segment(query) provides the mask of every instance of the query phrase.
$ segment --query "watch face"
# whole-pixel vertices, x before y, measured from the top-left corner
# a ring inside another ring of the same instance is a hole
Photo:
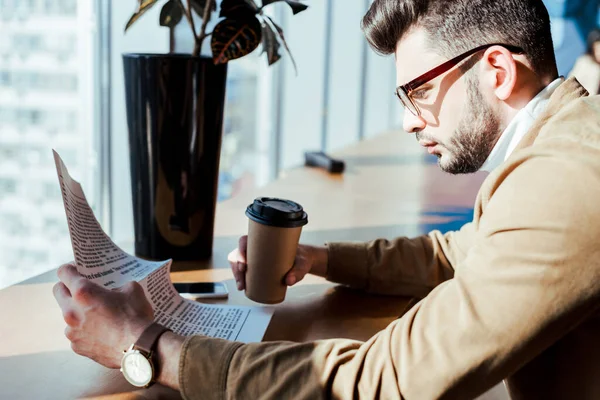
[[[142,354],[138,351],[133,351],[125,354],[122,360],[121,367],[122,372],[128,382],[135,386],[142,387],[148,385],[152,379],[153,371],[150,361]]]

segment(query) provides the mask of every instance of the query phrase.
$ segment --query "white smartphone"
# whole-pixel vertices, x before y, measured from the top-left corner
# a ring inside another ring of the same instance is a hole
[[[191,299],[208,298],[228,298],[228,293],[227,286],[221,282],[190,282],[188,283],[174,283],[175,288],[180,294],[183,297]]]

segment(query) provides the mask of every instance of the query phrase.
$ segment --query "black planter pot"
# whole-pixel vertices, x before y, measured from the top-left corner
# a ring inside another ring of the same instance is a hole
[[[130,161],[135,234],[135,251],[138,256],[150,259],[200,260],[210,258],[212,252],[214,221],[221,144],[227,69],[226,64],[215,66],[210,58],[179,55],[124,54],[123,58],[125,79],[127,116],[129,131]]]

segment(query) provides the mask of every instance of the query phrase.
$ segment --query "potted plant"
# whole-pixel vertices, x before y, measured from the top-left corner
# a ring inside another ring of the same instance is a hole
[[[228,61],[250,54],[261,44],[269,65],[276,63],[281,57],[280,50],[282,46],[289,53],[282,29],[268,16],[263,13],[264,7],[285,1],[295,15],[308,7],[296,0],[263,0],[260,7],[252,0],[222,0],[218,6],[216,0],[138,0],[137,9],[127,23],[126,31],[150,9],[163,2],[159,20],[160,25],[172,29],[185,20],[194,39],[194,48],[191,54],[123,54],[129,139],[136,255],[149,259],[202,260],[212,256],[213,235]],[[209,37],[212,56],[201,55],[202,45]],[[219,19],[211,32],[207,31],[210,22],[216,15]]]

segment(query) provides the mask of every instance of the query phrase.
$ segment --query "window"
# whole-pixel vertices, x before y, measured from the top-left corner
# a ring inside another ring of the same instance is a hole
[[[96,94],[87,88],[93,87],[88,71],[93,71],[94,65],[90,54],[80,50],[76,44],[90,42],[93,34],[90,15],[78,7],[76,0],[32,0],[26,1],[0,0],[0,152],[0,284],[1,288],[53,268],[72,258],[69,236],[51,151],[54,147],[64,158],[78,179],[94,173],[95,166],[90,162],[90,144],[94,130],[93,121],[83,117],[93,108]],[[92,203],[96,204],[96,199],[90,198]]]
[[[166,53],[167,31],[156,23],[160,7],[156,7],[136,24],[135,30],[124,36],[122,28],[136,4],[112,3],[109,14],[101,16],[120,28],[112,33],[101,23],[94,7],[101,8],[97,1],[94,6],[74,0],[32,0],[24,1],[0,0],[0,103],[0,234],[0,288],[56,267],[72,258],[70,241],[51,150],[56,149],[68,166],[71,174],[83,184],[87,196],[97,214],[101,214],[101,190],[110,190],[113,194],[112,214],[107,218],[98,217],[116,240],[122,242],[132,237],[131,214],[126,122],[124,114],[121,55],[125,51]],[[256,105],[259,52],[230,65],[228,77],[227,108],[224,124],[221,172],[219,179],[219,201],[231,197],[242,187],[254,182],[255,164]],[[98,163],[102,151],[98,116],[101,95],[109,97],[112,116],[109,130],[114,139],[109,162],[114,175],[124,178],[112,180],[111,188],[101,186],[106,182],[99,182],[104,164]],[[100,32],[108,41],[112,64],[96,59],[103,45],[93,34],[93,23],[106,30]],[[101,65],[109,69],[112,75],[110,91],[103,94],[98,71]],[[162,37],[156,41],[148,37]]]
[[[51,150],[56,148],[74,177],[81,182],[98,219],[114,241],[129,251],[133,246],[133,225],[122,55],[126,52],[166,53],[169,49],[169,31],[157,25],[161,6],[152,7],[125,35],[123,29],[136,5],[136,1],[18,0],[0,0],[0,164],[0,288],[57,267],[73,258],[66,220]],[[368,51],[358,23],[368,2],[324,2],[309,2],[309,11],[293,17],[290,9],[282,2],[265,9],[281,26],[298,65],[298,75],[282,47],[282,61],[269,68],[260,48],[251,55],[229,63],[218,194],[218,201],[223,201],[244,191],[246,187],[260,186],[277,177],[279,170],[301,165],[305,150],[333,150],[397,125],[398,107],[391,93],[395,85],[393,63]],[[178,52],[189,52],[189,28],[184,20],[175,31]]]
[[[258,128],[257,116],[261,107],[260,97],[262,88],[261,79],[265,72],[266,61],[258,49],[253,53],[228,65],[226,104],[223,126],[223,137],[221,153],[220,172],[218,179],[218,201],[222,201],[234,196],[245,187],[255,185],[265,173],[260,167],[260,153],[258,149],[261,134],[265,133]],[[127,248],[132,246],[133,230],[129,169],[127,128],[125,118],[124,89],[122,74],[121,54],[125,52],[148,53],[165,53],[169,51],[169,42],[168,31],[157,24],[160,11],[160,5],[148,11],[124,36],[121,29],[112,36],[111,54],[114,61],[112,66],[111,105],[112,118],[111,133],[112,186],[110,220],[110,234],[115,241]],[[176,51],[180,53],[190,53],[193,45],[190,29],[185,20],[177,26],[175,33]],[[124,26],[131,13],[133,6],[127,2],[116,3],[112,2],[112,24],[120,27]],[[203,54],[209,55],[209,40],[206,40]]]

